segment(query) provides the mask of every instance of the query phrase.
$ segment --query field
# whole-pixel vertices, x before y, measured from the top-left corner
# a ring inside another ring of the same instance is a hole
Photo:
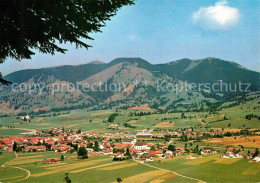
[[[132,160],[119,162],[113,162],[111,156],[103,156],[95,157],[90,159],[84,160],[73,159],[76,154],[66,154],[64,155],[72,158],[72,159],[68,159],[59,163],[44,164],[42,163],[45,158],[51,158],[60,156],[60,154],[56,154],[52,152],[46,152],[44,153],[19,153],[17,158],[13,159],[14,160],[6,159],[8,163],[5,163],[5,167],[2,167],[1,172],[1,176],[0,181],[3,182],[16,181],[24,178],[23,182],[46,182],[47,179],[49,183],[50,182],[62,182],[65,174],[67,171],[69,173],[69,177],[75,182],[115,182],[118,177],[119,177],[127,182],[133,182],[133,180],[141,180],[135,178],[139,177],[144,181],[152,180],[154,181],[175,179],[176,175],[165,171],[159,171],[153,168],[143,165]],[[13,156],[12,152],[7,152],[1,156]],[[30,174],[30,178],[25,179],[29,175],[27,175],[27,170]],[[184,181],[184,178],[177,178],[179,179]]]
[[[199,182],[193,179],[209,182],[258,182],[260,175],[260,163],[249,163],[248,160],[240,159],[220,159],[219,154],[215,155],[208,155],[198,156],[194,155],[195,159],[188,159],[184,156],[171,159],[161,159],[155,158],[153,162],[145,164],[138,163],[133,160],[129,160],[120,162],[113,162],[111,156],[100,156],[85,160],[74,159],[75,154],[65,154],[65,156],[69,158],[59,163],[43,164],[43,160],[46,158],[60,157],[60,154],[51,152],[37,153],[18,153],[18,157],[12,160],[10,159],[15,157],[13,152],[7,152],[0,156],[6,160],[5,167],[1,168],[0,182],[11,182],[23,179],[23,182],[47,182],[62,182],[66,172],[68,172],[72,182],[115,182],[118,177],[122,179],[125,182],[180,182]],[[30,173],[30,177],[28,177],[28,172]]]
[[[172,127],[176,124],[173,122],[162,122],[160,123],[159,123],[155,126],[158,127]]]
[[[151,182],[155,183],[164,182],[238,182],[258,182],[260,179],[260,163],[251,163],[245,159],[221,159],[220,155],[224,153],[227,146],[232,146],[238,148],[244,147],[243,155],[245,155],[249,149],[252,153],[255,149],[260,146],[260,136],[238,136],[236,137],[212,138],[204,141],[196,142],[187,142],[189,148],[193,148],[197,145],[202,148],[208,145],[220,151],[220,153],[215,155],[200,155],[191,154],[196,159],[191,159],[186,155],[169,159],[155,158],[153,162],[144,164],[131,160],[119,162],[112,162],[112,156],[99,156],[84,160],[76,159],[76,153],[69,154],[64,154],[66,160],[59,163],[43,164],[44,158],[60,158],[61,154],[52,152],[18,153],[17,158],[13,152],[4,152],[0,157],[1,168],[0,175],[0,182],[13,182],[18,181],[31,183],[40,182],[64,182],[65,173],[68,172],[73,183],[78,182],[116,182],[117,178],[121,178],[125,182]],[[260,128],[260,122],[255,118],[248,120],[244,118],[248,114],[260,115],[259,108],[253,108],[257,106],[257,101],[250,101],[237,106],[224,108],[216,113],[202,112],[184,112],[184,118],[182,112],[168,113],[163,114],[158,113],[142,116],[134,116],[130,113],[141,111],[125,110],[104,110],[100,111],[74,110],[57,113],[51,112],[44,114],[33,116],[30,121],[26,122],[17,118],[17,116],[0,117],[0,137],[9,136],[23,136],[35,131],[47,131],[50,127],[55,127],[67,129],[79,129],[96,133],[113,132],[117,131],[122,132],[128,131],[135,134],[145,128],[153,129],[153,133],[166,134],[162,131],[167,129],[176,130],[192,127],[194,131],[199,132],[205,130],[232,132],[240,132],[240,130],[249,128],[250,131]],[[108,117],[115,112],[119,114],[113,122],[119,125],[117,129],[109,129]],[[183,147],[185,143],[180,141],[176,138],[171,138],[170,142],[176,146]],[[164,143],[168,145],[163,139],[152,139],[145,141],[151,143]],[[125,123],[132,124],[129,128]]]
[[[10,135],[14,135],[13,136],[22,134],[23,133],[28,132],[25,130],[15,129],[1,128],[0,129],[0,134],[3,136],[8,135],[6,136]]]
[[[114,122],[119,125],[117,130],[122,131],[136,132],[136,131],[144,128],[159,129],[157,128],[166,129],[171,129],[175,130],[189,127],[193,127],[194,131],[200,131],[206,129],[222,130],[223,127],[225,131],[231,131],[235,130],[240,131],[241,129],[254,128],[260,128],[260,123],[258,119],[254,118],[250,120],[245,119],[246,114],[252,114],[260,116],[260,111],[258,107],[258,100],[252,100],[235,107],[224,108],[215,114],[204,112],[185,112],[185,118],[181,117],[182,112],[159,114],[155,114],[143,116],[130,116],[130,112],[141,112],[139,111],[118,110],[119,116],[117,116]],[[29,132],[33,130],[45,131],[52,127],[69,128],[67,129],[75,128],[79,128],[83,131],[91,131],[96,133],[105,132],[113,132],[113,129],[108,129],[109,123],[106,122],[108,118],[112,113],[116,113],[116,110],[88,111],[83,109],[81,110],[71,110],[69,113],[65,112],[57,113],[51,112],[33,117],[30,122],[24,122],[23,120],[19,120],[16,116],[4,117],[0,118],[0,132],[1,136],[16,135],[26,135],[25,132]],[[124,127],[124,123],[129,123],[136,128]],[[11,126],[15,128],[5,128]]]
[[[172,170],[184,175],[193,177],[208,182],[258,182],[260,177],[260,163],[249,163],[248,160],[240,159],[223,159],[219,158],[219,155],[208,155],[201,158],[192,160],[188,159],[181,158],[175,159],[170,159],[166,161],[154,161],[151,165],[161,168]],[[258,168],[251,172],[254,169],[251,167]]]
[[[45,131],[52,127],[69,128],[69,129],[73,128],[80,128],[81,130],[96,131],[94,130],[101,131],[107,130],[108,124],[103,124],[102,121],[107,120],[108,116],[114,111],[100,111],[88,112],[84,110],[73,110],[68,114],[54,115],[54,113],[50,113],[42,115],[36,116],[32,118],[30,122],[25,122],[22,120],[18,119],[15,116],[9,117],[0,118],[0,124],[2,128],[0,126],[0,134],[4,136],[5,135],[26,135],[25,132],[29,132],[35,129],[40,131],[44,130]],[[11,126],[15,128],[6,129],[5,126]]]
[[[235,138],[233,137],[225,137],[220,139],[218,138],[214,138],[207,141],[209,143],[216,144],[220,144],[228,146],[228,145],[237,146],[241,145],[245,147],[260,147],[260,136],[252,136],[244,137],[240,136]]]

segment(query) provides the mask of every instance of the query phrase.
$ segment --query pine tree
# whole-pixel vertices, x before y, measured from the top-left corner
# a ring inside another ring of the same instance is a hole
[[[15,141],[13,144],[13,151],[16,151],[17,147],[17,145]]]

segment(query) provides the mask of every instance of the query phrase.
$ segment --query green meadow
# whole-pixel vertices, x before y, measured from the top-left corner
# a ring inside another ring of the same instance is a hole
[[[141,182],[155,182],[159,181],[164,182],[199,182],[194,180],[180,176],[168,171],[173,171],[181,175],[201,180],[207,182],[255,182],[259,181],[260,173],[260,163],[250,163],[249,160],[239,159],[220,159],[219,154],[213,155],[191,155],[197,159],[187,159],[186,156],[171,158],[173,159],[163,159],[155,158],[154,161],[146,164],[139,163],[133,160],[129,160],[118,162],[113,162],[111,156],[99,156],[84,160],[75,159],[75,154],[64,154],[64,156],[68,158],[58,163],[43,164],[43,160],[46,158],[59,158],[61,154],[52,152],[32,153],[18,153],[18,158],[10,161],[14,155],[11,151],[0,156],[4,156],[5,163],[5,167],[1,167],[1,175],[0,182],[11,182],[24,179],[22,182],[47,182],[64,182],[65,173],[69,173],[69,176],[72,182],[116,182],[116,178],[121,178],[125,182],[132,182],[133,180],[137,180]],[[30,177],[26,179],[28,170],[30,173]],[[152,165],[154,167],[146,166],[148,165]],[[18,167],[22,169],[17,169]]]
[[[18,158],[15,158],[14,152],[3,152],[0,156],[0,161],[1,165],[6,164],[1,168],[0,175],[0,182],[13,182],[17,181],[34,183],[35,182],[64,182],[65,173],[69,173],[70,178],[73,182],[116,182],[117,178],[121,178],[124,182],[134,182],[137,180],[141,182],[199,182],[194,180],[185,178],[168,171],[173,171],[182,175],[208,182],[258,182],[260,179],[260,163],[250,163],[249,160],[239,159],[220,159],[220,155],[225,151],[227,145],[215,144],[210,144],[206,141],[191,143],[187,141],[188,149],[193,148],[197,145],[201,148],[209,145],[221,152],[216,155],[200,156],[191,154],[197,159],[188,159],[184,156],[171,159],[154,159],[154,161],[147,164],[155,167],[150,167],[145,164],[138,163],[133,160],[118,162],[113,162],[111,156],[99,156],[84,160],[76,159],[76,153],[71,153],[62,154],[68,158],[59,163],[43,164],[44,158],[60,158],[61,154],[52,152],[18,153]],[[19,136],[26,135],[25,132],[30,132],[34,130],[45,131],[52,127],[56,127],[68,129],[79,129],[96,133],[122,131],[120,132],[129,131],[131,134],[146,128],[154,129],[154,133],[164,133],[159,129],[168,129],[177,130],[183,128],[193,127],[194,131],[208,130],[213,129],[237,130],[249,128],[260,128],[260,122],[255,118],[248,120],[244,117],[249,114],[260,115],[259,106],[259,101],[255,100],[231,107],[223,108],[215,113],[203,112],[184,112],[185,117],[182,118],[182,112],[136,116],[130,115],[131,112],[142,112],[140,111],[118,110],[105,110],[99,111],[75,110],[61,112],[57,113],[51,112],[44,114],[32,116],[30,122],[21,120],[16,116],[0,117],[0,137],[9,136]],[[118,124],[118,129],[107,129],[111,123],[107,122],[109,116],[117,111],[119,115],[115,118],[114,122]],[[171,143],[178,147],[184,147],[184,143],[172,138]],[[163,139],[161,140],[152,139],[143,141],[153,143],[165,143]],[[247,152],[247,150],[254,151],[255,147],[251,146],[245,146],[244,156]],[[125,127],[125,123],[131,124],[132,127]],[[221,107],[229,106],[230,102],[222,105]],[[31,173],[28,179],[28,172]]]
[[[132,160],[117,162],[112,161],[112,156],[102,156],[96,157],[89,159],[84,160],[74,159],[75,154],[63,154],[67,157],[73,159],[66,159],[60,163],[56,163],[44,164],[43,161],[45,158],[49,158],[60,157],[61,154],[50,152],[44,152],[42,153],[22,153],[18,154],[18,158],[11,161],[7,161],[6,165],[1,171],[1,176],[0,181],[3,182],[15,181],[26,178],[27,175],[25,170],[28,170],[30,173],[30,177],[22,182],[46,182],[47,179],[49,183],[50,182],[64,182],[65,173],[69,173],[69,177],[71,178],[72,182],[116,182],[117,178],[120,178],[124,180],[129,180],[144,176],[147,181],[152,180],[158,180],[160,175],[169,174],[171,179],[176,177],[167,172],[160,171],[160,172],[153,168],[143,165]],[[185,179],[178,177],[179,180],[185,181]],[[24,170],[17,169],[14,167],[19,167]],[[152,175],[156,172],[156,176]],[[170,178],[165,178],[168,180]]]
[[[221,159],[219,154],[215,155],[205,155],[201,156],[202,158],[195,159],[191,160],[192,159],[179,158],[179,157],[168,160],[162,161],[156,160],[150,164],[156,167],[163,168],[168,170],[172,170],[183,175],[188,176],[195,178],[200,179],[207,182],[258,182],[260,178],[260,163],[250,163],[249,160],[241,159]]]

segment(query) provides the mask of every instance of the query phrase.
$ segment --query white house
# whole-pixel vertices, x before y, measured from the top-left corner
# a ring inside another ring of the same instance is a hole
[[[137,142],[134,144],[134,148],[140,150],[150,149],[150,147],[146,144],[148,143],[141,142]]]
[[[252,162],[260,162],[260,156],[256,156],[256,157],[252,159]]]
[[[240,152],[236,154],[233,152],[228,152],[224,153],[221,157],[222,158],[243,158],[242,153]]]
[[[86,148],[87,152],[89,153],[93,153],[94,152],[93,148]]]
[[[109,125],[109,128],[112,129],[117,129],[118,128],[118,124],[113,123]]]
[[[25,119],[28,120],[30,119],[30,116],[28,114],[25,116],[20,116],[20,119],[23,120]]]
[[[173,155],[173,152],[169,150],[168,150],[164,153],[168,155]]]
[[[232,158],[226,153],[222,155],[221,158],[226,158],[224,159],[228,158]]]

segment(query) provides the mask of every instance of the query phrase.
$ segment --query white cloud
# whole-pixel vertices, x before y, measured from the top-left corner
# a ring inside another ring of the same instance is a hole
[[[228,6],[228,2],[225,0],[221,1],[216,2],[214,6],[204,7],[202,7],[197,11],[193,13],[193,20],[194,24],[198,25],[206,29],[213,30],[228,30],[237,24],[239,20],[240,16],[239,9]]]
[[[138,36],[135,34],[129,34],[127,37],[129,40],[134,41],[138,39]]]

